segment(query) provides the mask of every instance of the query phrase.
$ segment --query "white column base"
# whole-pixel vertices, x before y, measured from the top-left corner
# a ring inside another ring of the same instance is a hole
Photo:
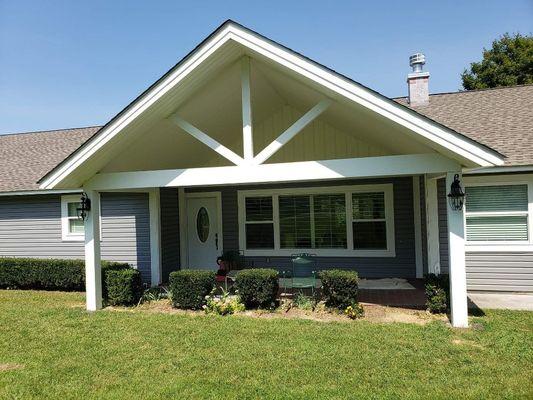
[[[448,230],[449,252],[449,267],[450,289],[451,317],[452,326],[463,328],[468,327],[467,289],[466,284],[465,249],[465,226],[464,207],[460,210],[453,210],[447,198],[447,205]],[[459,179],[463,179],[460,172],[448,172],[446,178],[446,193],[449,192],[455,174],[459,174]]]

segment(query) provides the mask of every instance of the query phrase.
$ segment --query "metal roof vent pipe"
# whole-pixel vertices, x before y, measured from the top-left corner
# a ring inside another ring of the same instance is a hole
[[[410,105],[414,107],[421,106],[429,104],[429,72],[424,72],[423,67],[426,61],[424,53],[417,53],[409,56],[409,63],[412,69],[412,73],[408,74],[407,80],[408,86],[408,100]]]

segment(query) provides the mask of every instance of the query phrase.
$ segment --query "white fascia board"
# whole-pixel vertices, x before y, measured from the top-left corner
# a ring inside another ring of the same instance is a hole
[[[522,166],[511,166],[491,167],[471,169],[466,169],[463,173],[463,175],[471,175],[490,174],[513,173],[529,173],[533,172],[533,166],[529,165]]]
[[[402,106],[383,99],[375,93],[303,58],[303,57],[232,23],[229,23],[201,46],[174,71],[148,92],[143,95],[118,118],[100,131],[66,162],[55,169],[41,184],[41,189],[51,189],[55,187],[72,172],[173,87],[188,76],[194,69],[228,41],[232,40],[274,61],[371,110],[392,120],[416,133],[465,158],[480,166],[503,165],[503,159],[487,149],[470,141],[449,129],[448,130],[426,118],[409,112]]]
[[[460,167],[458,163],[436,153],[422,154],[358,158],[255,165],[215,167],[184,169],[106,173],[97,174],[84,185],[98,191],[157,187],[178,187],[254,183],[266,183],[321,180],[352,178],[362,178],[400,176],[458,170]]]
[[[70,194],[81,193],[83,189],[77,189],[69,190],[65,189],[62,189],[58,190],[34,190],[22,191],[4,192],[0,192],[0,197],[5,196],[16,196],[35,195],[58,194]]]

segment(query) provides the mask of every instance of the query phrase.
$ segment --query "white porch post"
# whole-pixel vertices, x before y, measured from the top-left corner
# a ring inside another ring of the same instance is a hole
[[[88,311],[95,311],[102,308],[102,293],[101,270],[100,230],[100,195],[97,191],[91,190],[86,190],[87,195],[91,201],[91,209],[85,222],[85,263],[86,285],[86,307]]]
[[[437,179],[431,179],[426,176],[425,184],[426,216],[427,240],[428,273],[440,274],[440,254],[439,235],[438,212]]]
[[[423,278],[423,263],[422,240],[422,232],[421,230],[422,226],[421,213],[420,190],[420,176],[413,176],[412,180],[413,184],[413,209],[414,213],[415,247],[415,256],[416,274],[416,278]]]
[[[449,266],[450,288],[451,318],[452,325],[455,327],[468,327],[467,289],[466,284],[465,251],[465,232],[464,207],[460,210],[455,210],[450,206],[450,202],[447,201],[448,238],[449,244]],[[458,174],[461,180],[461,172],[448,172],[446,178],[446,193],[448,193],[455,176],[453,175]]]
[[[149,195],[150,230],[150,255],[151,277],[151,287],[158,286],[161,282],[161,256],[160,223],[161,214],[160,211],[160,192],[158,187],[154,189],[150,190]]]

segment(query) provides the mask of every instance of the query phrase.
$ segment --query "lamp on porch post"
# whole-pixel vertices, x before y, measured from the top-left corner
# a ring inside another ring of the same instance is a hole
[[[464,203],[465,194],[462,189],[461,184],[459,177],[459,174],[454,174],[453,181],[450,186],[450,192],[447,196],[450,203],[451,208],[457,211],[462,210]]]
[[[91,201],[90,199],[84,191],[81,196],[80,201],[80,205],[81,206],[76,209],[78,219],[85,221],[88,215],[88,213],[91,209]]]

